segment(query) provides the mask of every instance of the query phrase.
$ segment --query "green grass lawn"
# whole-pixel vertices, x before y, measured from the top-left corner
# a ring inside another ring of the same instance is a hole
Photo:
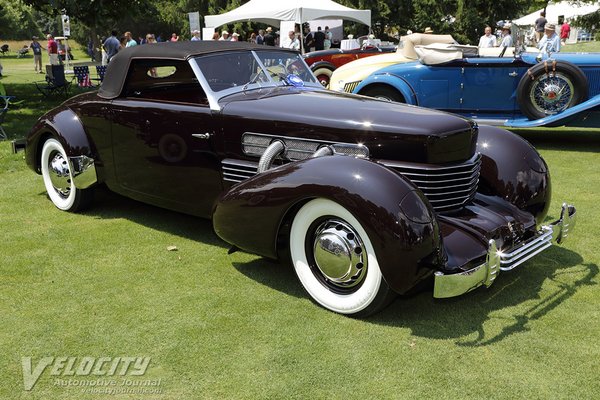
[[[327,399],[331,398],[476,399],[596,399],[600,394],[600,311],[598,291],[600,220],[596,207],[600,192],[600,129],[574,130],[565,128],[518,131],[537,146],[552,170],[553,200],[549,217],[556,218],[562,201],[572,201],[578,208],[578,226],[565,247],[554,247],[509,273],[503,273],[490,289],[481,289],[456,299],[434,300],[429,292],[397,300],[380,314],[361,321],[333,314],[313,304],[302,290],[290,266],[239,252],[227,256],[228,246],[214,235],[210,222],[138,203],[103,190],[97,192],[95,206],[80,215],[60,212],[47,200],[42,180],[24,165],[23,154],[13,155],[8,142],[0,142],[0,226],[2,230],[0,280],[0,398],[53,399],[93,399],[116,396],[83,393],[80,386],[59,387],[49,368],[29,393],[23,389],[22,357],[32,357],[34,365],[43,357],[151,357],[150,365],[143,379],[160,380],[159,394],[123,394],[117,398],[180,399],[202,398]],[[11,138],[22,137],[43,112],[61,101],[42,99],[30,82],[35,79],[31,59],[3,58],[5,87],[25,102],[10,113],[5,126]]]

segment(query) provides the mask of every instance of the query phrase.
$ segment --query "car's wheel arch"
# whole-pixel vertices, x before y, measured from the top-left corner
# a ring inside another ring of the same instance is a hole
[[[402,96],[402,103],[413,105],[418,105],[416,94],[412,87],[405,81],[401,77],[393,80],[389,79],[382,79],[375,81],[367,82],[357,88],[357,94],[365,95],[379,88],[384,88],[395,91]]]
[[[54,138],[59,141],[68,157],[84,156],[92,158],[98,163],[99,157],[95,145],[86,132],[78,116],[70,108],[63,107],[39,120],[32,129],[27,138],[26,162],[37,173],[41,173],[40,164],[40,159],[43,146],[45,142],[48,138]]]

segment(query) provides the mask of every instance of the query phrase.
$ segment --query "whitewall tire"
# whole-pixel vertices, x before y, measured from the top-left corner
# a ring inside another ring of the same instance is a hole
[[[82,190],[75,187],[73,180],[72,174],[66,153],[59,141],[53,138],[48,138],[43,145],[40,160],[41,171],[45,187],[48,195],[50,199],[57,208],[66,211],[78,211],[86,206],[91,198],[91,189]]]
[[[342,314],[353,316],[365,316],[373,313],[384,307],[393,297],[393,293],[383,278],[373,246],[366,232],[357,219],[346,209],[337,203],[326,199],[316,199],[308,202],[297,213],[292,224],[290,234],[290,254],[295,271],[301,283],[312,299],[327,309]]]

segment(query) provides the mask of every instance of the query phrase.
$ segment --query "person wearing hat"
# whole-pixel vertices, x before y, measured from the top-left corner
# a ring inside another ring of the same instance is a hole
[[[266,45],[271,46],[275,46],[275,37],[272,32],[272,28],[270,27],[269,26],[266,30],[266,33],[263,40],[263,44]]]
[[[502,48],[508,47],[512,47],[513,45],[513,40],[511,34],[511,25],[509,24],[505,24],[502,28],[502,40],[500,46]]]
[[[34,56],[34,68],[35,72],[42,73],[43,73],[42,66],[42,47],[40,43],[39,44],[37,35],[32,37],[32,42],[29,46],[29,47],[32,51]]]
[[[229,36],[229,32],[225,30],[224,29],[221,33],[221,38],[220,36],[219,41],[228,41],[230,40]]]
[[[428,34],[433,34],[434,32],[431,27],[426,27],[423,33]]]
[[[496,47],[496,36],[492,34],[492,29],[490,26],[486,26],[484,31],[484,35],[482,36],[481,37],[478,46],[480,48],[487,48]]]
[[[199,41],[201,40],[200,35],[200,31],[198,30],[193,30],[192,32],[192,36],[191,41]]]
[[[232,33],[231,41],[239,41],[239,34],[238,34],[235,32]]]
[[[556,28],[555,24],[551,23],[547,23],[544,28],[544,35],[538,44],[538,47],[542,53],[548,54],[558,52],[560,51],[560,37],[556,33]]]

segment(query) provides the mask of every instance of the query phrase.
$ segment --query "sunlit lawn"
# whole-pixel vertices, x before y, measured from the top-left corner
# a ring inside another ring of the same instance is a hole
[[[380,314],[362,321],[335,315],[313,304],[301,289],[290,267],[240,252],[227,256],[228,246],[215,236],[210,222],[140,204],[99,189],[94,207],[80,215],[60,212],[47,200],[41,178],[25,167],[22,154],[11,155],[8,142],[0,142],[0,347],[0,398],[102,398],[81,393],[81,387],[59,387],[48,370],[30,393],[23,390],[22,357],[116,357],[139,356],[152,357],[145,379],[160,379],[161,393],[152,395],[122,395],[118,398],[220,398],[311,399],[348,398],[463,399],[596,399],[600,392],[600,345],[600,298],[598,290],[600,223],[596,202],[600,196],[600,131],[560,128],[518,132],[537,146],[552,170],[553,198],[550,216],[556,218],[561,201],[576,203],[579,211],[578,227],[565,247],[552,248],[511,273],[503,273],[493,287],[445,301],[433,300],[430,291],[398,300]],[[43,99],[31,82],[36,79],[31,58],[19,60],[7,57],[1,59],[6,77],[1,82],[24,103],[10,113],[4,126],[11,138],[21,137],[43,112],[61,101]]]

